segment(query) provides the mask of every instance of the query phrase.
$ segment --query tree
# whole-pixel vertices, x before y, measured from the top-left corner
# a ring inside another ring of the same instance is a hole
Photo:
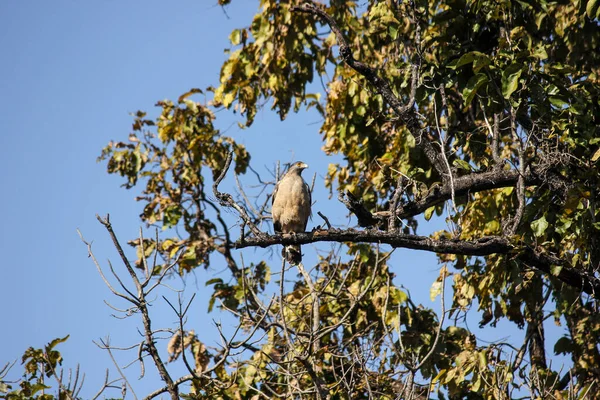
[[[163,235],[129,241],[137,249],[138,261],[130,264],[107,218],[99,218],[113,238],[135,290],[112,289],[132,304],[130,311],[141,314],[146,337],[140,350],[151,357],[165,385],[148,397],[164,394],[194,398],[437,398],[507,399],[526,396],[533,398],[592,398],[600,377],[600,321],[597,298],[600,289],[598,235],[600,112],[600,6],[599,1],[494,1],[490,0],[400,1],[331,0],[326,4],[289,0],[261,0],[261,8],[249,26],[231,32],[229,59],[223,64],[219,86],[188,91],[175,102],[159,101],[160,114],[155,120],[138,111],[128,142],[111,143],[101,152],[110,172],[124,176],[126,188],[142,187],[143,223],[164,228]],[[281,172],[277,168],[271,180],[252,173],[250,153],[215,127],[215,109],[227,109],[240,115],[240,126],[250,127],[258,110],[267,104],[284,120],[289,113],[316,108],[323,118],[320,130],[326,154],[342,154],[346,164],[330,164],[325,183],[356,218],[358,227],[333,228],[322,213],[322,224],[310,232],[288,235],[269,235],[269,193]],[[196,333],[184,325],[190,302],[170,303],[179,320],[168,346],[171,360],[185,363],[190,374],[172,378],[155,340],[146,298],[168,274],[185,274],[213,263],[227,266],[229,276],[207,282],[214,290],[209,310],[215,306],[234,315],[240,323],[236,332],[221,332],[223,348],[210,352]],[[431,296],[440,296],[442,307],[438,312],[415,304],[394,273],[390,257],[396,247],[436,252],[440,263],[439,277],[431,286]],[[320,255],[317,265],[292,267],[273,259],[245,264],[242,248],[322,242],[342,243],[339,250]],[[506,320],[525,331],[524,343],[484,343],[460,321],[479,313],[482,329]],[[449,228],[423,237],[416,230],[435,215],[445,219]],[[554,342],[545,336],[544,321],[550,317],[567,328],[568,334]],[[227,174],[235,174],[238,197],[219,189]],[[547,359],[552,352],[570,355],[570,366],[554,366]],[[263,189],[253,199],[243,188],[255,177]],[[446,281],[452,281],[452,305],[445,306]],[[74,389],[60,384],[63,396],[74,397]],[[194,100],[200,93],[212,98],[206,103]],[[240,226],[230,230],[232,217]]]

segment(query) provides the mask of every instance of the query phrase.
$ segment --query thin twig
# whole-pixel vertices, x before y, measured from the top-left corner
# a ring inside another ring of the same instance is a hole
[[[331,229],[332,227],[327,217],[319,211],[316,213],[324,220],[327,227],[327,229]]]
[[[403,191],[403,182],[404,176],[400,175],[397,180],[396,184],[396,188],[392,197],[390,204],[389,210],[390,214],[388,226],[388,230],[391,232],[395,232],[397,229],[397,217],[398,205],[401,195]]]
[[[233,156],[233,152],[230,152],[227,157],[224,167],[220,174],[214,182],[213,187],[213,192],[216,197],[219,201],[222,206],[226,206],[234,208],[239,214],[242,219],[246,225],[250,227],[250,229],[255,236],[260,237],[264,234],[256,227],[256,226],[244,208],[237,204],[234,200],[230,194],[221,192],[218,190],[218,186],[225,177],[228,170],[231,164]]]
[[[318,335],[319,328],[320,322],[320,310],[319,312],[320,304],[319,295],[314,285],[312,278],[309,274],[304,267],[303,263],[300,263],[296,266],[301,273],[309,289],[312,300],[312,325],[311,336],[312,350],[315,355],[319,353],[320,347],[320,339]]]
[[[112,349],[110,345],[110,340],[108,336],[105,340],[100,338],[101,345],[95,342],[94,343],[99,347],[107,351],[121,378],[129,387],[131,390],[133,397],[137,400],[137,397],[133,388],[127,379],[125,375],[118,364],[112,353]]]
[[[438,343],[441,336],[441,332],[445,319],[446,310],[445,307],[445,289],[446,271],[446,267],[443,265],[441,273],[442,286],[440,295],[441,307],[440,316],[440,320],[436,332],[434,341],[429,351],[414,368],[411,369],[414,371],[419,371],[424,364],[432,355],[436,349]]]
[[[511,133],[514,141],[518,143],[518,150],[517,148],[519,166],[518,166],[519,176],[516,189],[516,192],[518,204],[517,210],[513,218],[512,223],[507,232],[509,236],[514,235],[520,224],[523,216],[526,203],[525,194],[525,170],[526,166],[525,155],[525,150],[523,140],[518,136],[516,122],[516,111],[514,107],[511,107],[510,119],[511,123]]]
[[[107,229],[115,247],[133,282],[137,290],[137,298],[132,302],[138,306],[142,316],[146,345],[146,349],[152,358],[162,380],[165,382],[172,400],[177,400],[179,397],[178,392],[178,388],[174,383],[164,364],[156,347],[153,336],[153,331],[151,327],[151,320],[149,314],[145,291],[129,261],[126,256],[120,243],[118,240],[110,222],[109,215],[104,218],[96,216],[100,223]]]

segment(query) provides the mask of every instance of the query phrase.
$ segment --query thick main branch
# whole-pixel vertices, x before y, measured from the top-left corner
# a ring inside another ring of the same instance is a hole
[[[484,237],[476,240],[438,239],[422,236],[373,230],[364,230],[360,231],[352,229],[342,230],[332,229],[310,232],[280,235],[264,235],[260,237],[251,237],[235,242],[233,247],[238,249],[250,247],[267,247],[273,245],[300,245],[318,242],[342,242],[387,244],[395,248],[403,248],[420,250],[443,254],[451,254],[471,256],[485,256],[495,254],[505,255],[515,259],[519,263],[529,266],[551,275],[568,285],[594,296],[600,292],[600,279],[573,268],[559,258],[528,247],[514,247],[506,237],[498,236]]]
[[[472,173],[454,179],[454,196],[461,196],[498,188],[513,187],[517,184],[519,177],[519,170],[494,170],[492,171],[477,173]],[[406,218],[418,215],[422,213],[429,208],[442,203],[450,199],[452,195],[452,188],[449,184],[443,186],[433,187],[427,195],[421,200],[404,204],[397,214],[398,218]],[[526,174],[525,179],[526,186],[542,184],[542,180],[531,174]]]

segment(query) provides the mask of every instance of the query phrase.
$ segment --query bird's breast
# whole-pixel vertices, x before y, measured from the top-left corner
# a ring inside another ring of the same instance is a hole
[[[273,201],[272,212],[274,219],[280,221],[283,226],[291,223],[304,223],[303,220],[308,217],[305,210],[310,210],[310,196],[307,187],[302,179],[298,177],[300,179],[283,179],[279,184],[277,195]]]

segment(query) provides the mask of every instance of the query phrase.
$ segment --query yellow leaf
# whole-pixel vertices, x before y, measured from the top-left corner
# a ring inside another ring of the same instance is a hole
[[[447,374],[448,370],[444,369],[441,369],[439,373],[433,378],[432,383],[435,383],[439,381]]]
[[[591,161],[594,162],[600,158],[600,147],[594,154],[592,157]]]
[[[348,286],[348,291],[354,296],[358,296],[358,295],[360,292],[360,287],[361,281],[358,280],[354,282],[351,284],[349,288]]]
[[[226,93],[223,99],[223,104],[225,107],[229,107],[235,98],[235,93],[233,92],[229,92],[227,93]]]
[[[430,297],[431,301],[434,301],[437,296],[441,293],[442,286],[442,282],[441,281],[437,281],[435,282],[434,282],[430,289]]]

